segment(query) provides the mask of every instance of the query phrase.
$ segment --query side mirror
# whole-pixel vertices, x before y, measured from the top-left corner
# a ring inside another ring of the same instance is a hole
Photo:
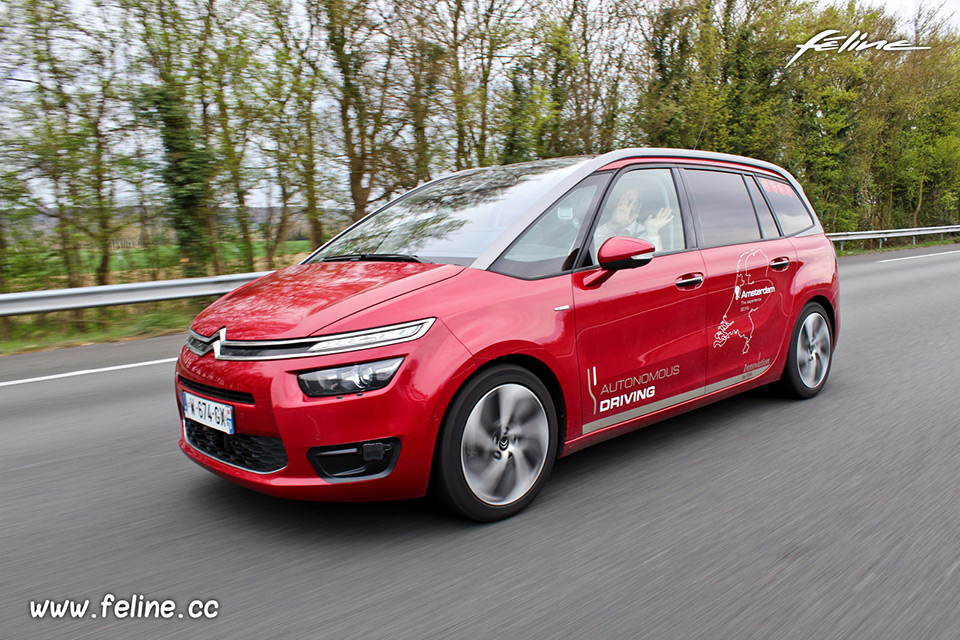
[[[610,238],[603,243],[598,252],[598,264],[606,271],[613,271],[643,266],[650,262],[656,249],[654,245],[646,240],[623,236],[616,236]]]

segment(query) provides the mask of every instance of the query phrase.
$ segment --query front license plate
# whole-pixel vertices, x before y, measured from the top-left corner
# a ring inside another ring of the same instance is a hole
[[[234,434],[233,410],[232,406],[208,400],[182,391],[184,416],[208,427],[230,434]]]

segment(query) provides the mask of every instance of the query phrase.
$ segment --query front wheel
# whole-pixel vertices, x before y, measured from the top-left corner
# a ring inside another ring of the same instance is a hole
[[[817,394],[824,386],[830,370],[832,359],[832,341],[831,326],[826,312],[820,304],[811,301],[802,310],[794,329],[784,372],[781,378],[781,385],[785,392],[792,396],[800,398],[810,398]]]
[[[449,506],[464,516],[479,521],[492,521],[508,517],[522,510],[536,497],[549,475],[557,450],[557,416],[549,392],[540,380],[528,370],[512,365],[499,365],[482,372],[467,383],[457,396],[445,422],[439,443],[438,472],[438,488]]]

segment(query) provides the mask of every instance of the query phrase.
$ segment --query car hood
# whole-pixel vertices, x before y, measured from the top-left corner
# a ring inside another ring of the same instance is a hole
[[[326,326],[372,306],[450,278],[461,272],[465,267],[452,265],[388,262],[329,262],[298,265],[281,269],[242,286],[213,303],[194,320],[192,329],[203,335],[211,335],[226,326],[226,338],[237,340],[267,340],[305,337],[321,331]],[[393,320],[384,317],[382,324],[388,324]]]

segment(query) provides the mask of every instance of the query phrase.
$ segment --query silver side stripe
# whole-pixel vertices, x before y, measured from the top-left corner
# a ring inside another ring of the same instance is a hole
[[[698,398],[759,376],[768,370],[769,366],[762,368],[683,393],[638,407],[624,411],[587,423],[583,425],[583,434],[587,434],[619,423],[638,418],[648,414]]]

